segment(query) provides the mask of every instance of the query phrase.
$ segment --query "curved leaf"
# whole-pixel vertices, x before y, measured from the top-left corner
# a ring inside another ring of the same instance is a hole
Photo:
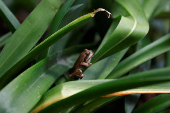
[[[103,40],[94,57],[94,61],[93,59],[92,62],[95,62],[113,54],[122,50],[134,44],[141,39],[147,34],[149,27],[147,20],[143,11],[142,8],[138,2],[139,1],[133,0],[129,1],[125,0],[116,0],[117,3],[126,10],[129,14],[129,15],[119,17],[118,20],[118,22],[116,21],[110,26],[114,28],[116,28],[115,29],[111,35],[106,39],[106,38]],[[118,27],[117,25],[118,24]]]
[[[93,112],[99,109],[103,106],[114,101],[115,101],[115,99],[121,98],[119,97],[110,97],[108,98],[101,98],[103,99],[100,98],[95,100],[91,102],[86,105],[85,105],[77,110],[75,111],[77,112],[84,111],[85,113],[91,111],[89,112]],[[150,42],[148,42],[148,38],[146,39],[147,38],[143,38],[139,43],[137,48],[140,49],[138,48],[142,48],[140,46],[144,47],[142,46],[144,46],[148,44]],[[141,45],[141,41],[142,42],[144,41],[145,41],[148,43],[143,43],[145,44],[142,43],[142,45]],[[145,70],[146,68],[147,67],[143,68],[145,69],[141,68],[139,69]],[[132,95],[127,95],[130,96]],[[147,64],[148,66],[148,63]],[[87,70],[88,72],[88,69]]]
[[[78,26],[84,23],[90,19],[94,17],[94,16],[97,12],[104,11],[99,9],[100,10],[95,10],[94,12],[87,14],[81,17],[80,17],[64,27],[59,30],[53,34],[34,48],[24,57],[15,65],[6,72],[5,74],[4,73],[7,69],[2,71],[4,72],[2,73],[0,73],[0,76],[2,76],[2,74],[4,74],[4,76],[1,79],[1,81],[4,81],[0,83],[0,88],[4,87],[15,75],[20,70],[28,63],[32,60],[38,55],[45,50],[50,46],[60,39],[67,33]],[[1,71],[3,68],[0,68]],[[24,44],[23,42],[22,45]],[[17,51],[19,51],[18,49]]]
[[[164,83],[153,85],[146,86],[142,87],[139,87],[135,89],[132,89],[118,92],[111,94],[105,97],[108,97],[106,98],[100,98],[95,100],[91,102],[86,105],[86,104],[81,107],[80,109],[76,110],[76,113],[80,113],[80,112],[82,113],[93,112],[100,108],[106,104],[107,104],[117,99],[122,98],[119,96],[126,95],[131,96],[131,102],[132,102],[132,99],[136,99],[137,97],[137,101],[139,96],[137,95],[128,95],[131,94],[144,94],[153,93],[151,94],[156,93],[170,93],[169,86],[170,88],[170,82],[166,82]],[[159,110],[158,104],[154,105],[156,103],[152,102],[154,103],[149,103],[145,106],[150,106],[150,109],[154,108],[152,107],[157,107],[158,109],[156,110]],[[143,113],[151,111],[146,108],[147,109],[146,111],[144,106],[135,113],[137,113],[142,112]],[[131,111],[127,110],[125,111],[131,113],[133,109]],[[109,97],[111,96],[118,96],[116,97]],[[153,111],[153,113],[157,112],[158,111]],[[159,99],[163,99],[161,98],[158,96]],[[133,103],[127,103],[129,104],[133,104]],[[129,105],[125,108],[127,109]],[[140,111],[141,110],[143,111]]]
[[[77,83],[84,83],[81,81],[71,82],[65,83],[68,88],[71,91],[64,93],[62,89],[65,88],[66,88],[64,84],[59,85],[47,92],[41,100],[36,106],[37,106],[33,111],[35,110],[36,112],[42,110],[40,109],[44,109],[40,112],[47,112],[47,111],[52,113],[55,112],[60,112],[74,105],[76,105],[83,102],[88,100],[97,98],[104,95],[124,90],[133,88],[137,88],[137,87],[150,85],[156,83],[161,83],[169,80],[170,78],[169,74],[170,70],[170,68],[166,68],[162,69],[154,70],[151,71],[135,74],[134,75],[118,79],[119,80],[102,80],[105,82],[79,92],[81,89],[79,88],[83,86],[76,84]],[[88,81],[90,82],[85,84],[85,85],[92,84],[96,83],[94,82]],[[74,86],[74,91],[70,89],[72,88],[69,87],[72,87],[71,84],[75,85]],[[67,84],[71,83],[70,84],[70,85]],[[58,92],[57,94],[55,93]]]
[[[82,113],[93,112],[103,106],[107,103],[111,103],[110,102],[120,98],[120,96],[125,95],[127,95],[132,96],[128,94],[148,94],[153,93],[151,94],[156,93],[170,93],[170,88],[169,90],[170,84],[170,82],[165,82],[163,83],[162,83],[146,86],[136,88],[122,91],[111,94],[105,96],[103,97],[108,97],[106,98],[99,98],[91,102],[86,104],[86,103],[77,110],[76,109],[76,113],[80,113],[80,112]],[[62,87],[62,95],[65,96],[64,92],[67,92],[67,94],[69,93],[71,95],[73,95],[68,92],[73,91],[76,89],[74,88],[78,86],[85,87],[83,82],[84,82],[86,81],[82,81],[83,84],[82,84],[79,81],[79,85],[75,83],[75,85],[74,85],[70,83],[69,87],[68,84],[66,85],[63,84],[64,87]],[[97,81],[102,83],[102,81],[94,80],[93,84],[94,86],[98,84],[95,84],[96,81],[97,83]],[[89,84],[93,81],[87,81],[86,84]],[[109,97],[111,97],[112,96],[119,96],[117,97],[108,98]],[[56,95],[57,92],[52,92]],[[77,90],[74,92],[77,93]],[[49,97],[47,98],[50,98],[50,96],[48,95]],[[56,97],[53,98],[54,101],[54,98],[58,98]],[[80,89],[81,92],[81,88],[79,87]],[[134,95],[133,98],[134,100]],[[58,99],[60,98],[59,96]],[[103,81],[105,81],[104,79]],[[82,86],[80,85],[84,85]],[[50,101],[49,99],[48,101]]]
[[[113,70],[124,55],[127,52],[128,48],[126,48],[126,49],[119,52],[104,59],[92,65],[87,69],[85,71],[83,74],[84,74],[84,77],[81,79],[84,80],[100,79],[102,79],[106,78],[109,73]],[[114,29],[114,24],[112,24],[104,38],[104,40],[109,38],[109,37],[112,33],[112,32],[115,28]]]

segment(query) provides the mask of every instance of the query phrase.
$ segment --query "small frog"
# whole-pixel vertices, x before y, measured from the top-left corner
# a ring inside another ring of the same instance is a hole
[[[92,58],[94,53],[90,50],[86,49],[85,48],[83,52],[82,52],[77,60],[74,65],[74,72],[68,76],[71,78],[83,78],[83,76],[82,71],[83,67],[87,67],[91,65],[93,63],[90,63],[91,59]]]

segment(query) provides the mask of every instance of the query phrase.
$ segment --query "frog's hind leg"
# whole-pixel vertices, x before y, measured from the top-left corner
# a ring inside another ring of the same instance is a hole
[[[83,78],[82,70],[80,69],[76,69],[73,73],[68,76],[71,78]]]
[[[83,78],[82,70],[81,69],[77,69],[76,71],[75,69],[76,75],[76,77],[79,78]]]

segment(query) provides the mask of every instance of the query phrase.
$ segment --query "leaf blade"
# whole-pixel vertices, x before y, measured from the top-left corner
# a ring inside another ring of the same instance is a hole
[[[108,76],[107,78],[109,79],[110,78],[115,78],[119,77],[124,74],[130,70],[143,63],[160,54],[170,50],[170,46],[169,44],[170,38],[170,34],[168,34],[164,36],[163,37],[147,46],[130,56],[124,60],[114,69],[112,71]],[[119,70],[121,67],[121,71]]]
[[[95,62],[122,50],[134,44],[141,39],[146,35],[149,29],[149,25],[142,8],[138,2],[139,1],[132,0],[129,2],[125,0],[117,1],[119,0],[115,1],[129,13],[129,15],[122,16],[118,16],[121,17],[120,22],[119,20],[118,25],[115,29],[112,34],[108,39],[104,39],[101,44],[97,51],[96,55],[94,56],[94,60],[91,61],[94,62]],[[115,24],[113,21],[113,26],[115,26]]]
[[[16,113],[20,113],[29,112],[39,100],[43,94],[43,93],[47,91],[55,81],[58,78],[68,70],[73,64],[78,56],[65,57],[62,55],[66,54],[67,50],[66,52],[63,51],[62,53],[58,53],[43,60],[39,62],[33,66],[22,73],[11,82],[5,87],[1,90],[0,95],[0,112],[6,113],[11,112]],[[73,62],[68,62],[63,59],[67,59],[71,61]]]
[[[93,18],[97,12],[100,12],[100,10],[99,10],[92,12],[82,16],[78,18],[64,27],[59,30],[53,34],[34,48],[24,57],[16,64],[9,70],[4,74],[6,76],[1,77],[1,79],[3,82],[4,83],[0,83],[0,88],[3,88],[10,80],[16,76],[16,72],[17,74],[25,65],[31,61],[38,55],[45,50],[50,46],[60,39],[67,33],[78,26]],[[4,69],[3,72],[5,72]],[[1,72],[0,74],[2,75]]]
[[[0,59],[1,65],[0,63],[0,68],[1,74],[0,72],[0,77],[2,77],[4,73],[17,63],[18,61],[26,55],[39,39],[42,35],[48,26],[49,22],[51,21],[53,17],[56,13],[56,9],[61,5],[61,1],[47,0],[45,0],[41,2],[35,9],[27,18],[12,36],[6,45],[1,53]],[[45,10],[44,8],[45,6]],[[22,48],[22,52],[21,50]],[[45,14],[47,15],[44,15]],[[26,45],[28,46],[25,46]]]
[[[125,77],[114,81],[115,80],[105,80],[104,79],[105,83],[99,84],[93,87],[91,87],[75,94],[73,93],[75,92],[70,92],[75,95],[72,95],[68,97],[68,91],[66,95],[67,98],[64,97],[64,99],[55,101],[54,98],[50,99],[55,103],[50,103],[52,104],[41,111],[43,112],[49,111],[54,112],[58,112],[63,110],[67,108],[82,102],[86,101],[90,99],[94,99],[100,96],[106,95],[107,93],[121,91],[119,90],[124,90],[129,88],[133,88],[141,86],[149,85],[160,82],[161,83],[166,82],[161,80],[165,79],[163,80],[168,80],[170,77],[169,75],[166,75],[170,72],[169,68],[163,68],[165,69],[154,70],[146,72],[139,73],[132,76]],[[63,86],[61,85],[57,87],[54,88],[59,90],[57,90],[57,92],[60,93],[59,91],[60,89],[62,93],[61,94],[61,98],[63,98],[63,94],[62,90]],[[51,97],[49,96],[54,94],[49,91],[50,95],[48,95],[49,99]],[[75,84],[79,82],[79,81],[75,82],[71,82]],[[75,86],[81,87],[81,85],[77,85]],[[89,83],[93,84],[94,83],[89,81]],[[55,91],[54,95],[57,93]],[[55,99],[60,99],[59,97]],[[160,74],[162,74],[161,76],[160,78]],[[88,85],[87,83],[84,85]],[[75,87],[73,88],[77,91],[75,88]],[[66,83],[69,84],[70,82]],[[46,97],[42,98],[45,99]],[[164,77],[165,75],[167,77]],[[69,86],[71,87],[72,86],[68,85]],[[56,108],[57,105],[57,110]],[[54,97],[56,96],[52,96]],[[81,81],[80,82],[81,84]],[[68,104],[65,104],[66,103]],[[63,107],[60,107],[61,106]]]
[[[11,32],[15,32],[15,31],[20,25],[19,21],[17,19],[8,8],[3,2],[4,1],[0,0],[0,15],[7,25],[11,31]]]

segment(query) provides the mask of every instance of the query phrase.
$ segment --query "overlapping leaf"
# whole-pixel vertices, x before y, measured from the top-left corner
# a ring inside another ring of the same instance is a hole
[[[0,112],[27,112],[31,110],[36,110],[42,112],[59,112],[65,110],[70,107],[89,100],[90,99],[97,99],[89,104],[85,102],[84,107],[74,110],[77,112],[93,112],[105,104],[117,99],[117,97],[101,98],[101,96],[113,93],[114,97],[117,91],[119,95],[123,93],[128,94],[132,94],[137,91],[141,94],[143,91],[147,92],[156,91],[160,93],[165,93],[165,90],[169,92],[169,82],[170,78],[169,73],[170,73],[169,68],[151,71],[143,73],[135,74],[133,76],[122,78],[119,80],[101,80],[78,81],[70,82],[58,85],[54,88],[49,91],[41,98],[44,92],[46,92],[53,83],[58,78],[70,68],[74,64],[75,58],[73,55],[74,61],[73,59],[62,57],[66,54],[71,54],[75,50],[67,50],[62,52],[41,61],[27,70],[14,80],[8,85],[0,92]],[[82,79],[93,79],[97,78],[104,79],[109,73],[111,78],[118,77],[122,75],[138,65],[160,54],[169,50],[169,34],[159,40],[160,41],[155,42],[144,49],[137,54],[132,55],[137,60],[128,60],[125,64],[127,63],[127,65],[117,66],[115,69],[120,71],[122,66],[123,70],[121,74],[116,72],[116,76],[113,72],[115,70],[113,69],[118,63],[121,59],[129,47],[145,36],[148,30],[148,25],[147,20],[141,6],[139,5],[138,1],[133,0],[129,1],[123,0],[117,0],[118,6],[115,7],[120,7],[126,12],[125,16],[122,12],[122,15],[117,17],[117,20],[114,21],[109,30],[102,43],[97,51],[95,56],[93,62],[99,61],[86,70],[84,74],[85,77]],[[5,75],[16,73],[18,69],[25,65],[30,61],[37,55],[56,41],[59,39],[51,40],[49,39],[42,43],[37,47],[30,52],[21,62],[17,63],[16,67],[10,68]],[[165,101],[166,96],[162,101],[162,105],[157,108],[152,109],[163,109],[168,106],[169,102]],[[4,81],[9,78],[0,78]],[[146,56],[152,54],[154,55],[150,57]],[[149,15],[154,11],[150,10]],[[35,105],[40,99],[40,101],[35,107]],[[70,28],[75,25],[70,25]],[[159,0],[154,3],[157,4]],[[128,64],[135,64],[131,66]],[[140,63],[137,61],[142,60]],[[146,16],[150,18],[152,16]],[[144,86],[139,88],[138,86]],[[152,104],[149,107],[153,107]],[[120,70],[116,68],[119,67]],[[124,68],[128,67],[128,69]],[[149,85],[154,84],[156,85]],[[136,88],[138,89],[131,89]]]
[[[100,12],[100,10],[96,10],[98,11],[95,11],[91,13],[85,15],[75,20],[69,24],[59,30],[53,34],[34,48],[24,57],[16,64],[11,68],[8,71],[8,68],[6,68],[3,66],[3,62],[2,63],[0,66],[2,65],[3,67],[0,67],[0,70],[3,70],[3,71],[0,75],[1,77],[4,73],[4,75],[1,79],[2,83],[0,83],[0,88],[4,87],[15,75],[17,73],[28,63],[32,60],[38,55],[49,47],[64,36],[67,33],[78,26],[84,23],[90,19],[92,19],[97,12]],[[21,46],[25,46],[23,42],[22,42]],[[15,50],[20,52],[22,51],[18,51],[21,49],[17,49]],[[12,63],[10,65],[14,64],[14,62],[10,62]],[[15,55],[18,52],[14,52]],[[6,61],[9,63],[10,60]],[[19,58],[18,56],[17,54],[17,58]],[[6,69],[4,70],[2,69],[4,68]],[[9,56],[11,56],[10,53]],[[4,58],[2,57],[1,57],[2,59]],[[9,67],[11,66],[7,66]]]
[[[160,82],[161,83],[166,81],[170,78],[169,73],[170,69],[168,68],[163,68],[165,69],[154,70],[146,72],[135,74],[131,76],[126,77],[116,80],[98,80],[103,82],[100,83],[102,84],[97,84],[96,86],[95,84],[96,80],[92,81],[87,81],[83,86],[83,81],[68,82],[68,83],[63,84],[59,85],[47,92],[41,100],[36,106],[33,111],[35,110],[35,112],[39,111],[43,109],[42,113],[43,112],[45,112],[49,111],[53,113],[54,112],[60,112],[67,108],[73,106],[71,105],[76,105],[83,102],[88,100],[97,98],[98,97],[103,96],[107,94],[120,91],[125,90],[129,88],[136,88],[141,86],[145,86]],[[163,91],[166,91],[169,87],[169,85],[167,85],[166,89]],[[89,89],[86,89],[86,85],[87,86],[89,86],[87,88]],[[91,87],[91,86],[95,85],[94,86],[95,87]],[[90,85],[91,88],[89,88]],[[77,85],[80,84],[82,85]],[[163,86],[165,89],[164,85]]]
[[[168,34],[164,36],[163,37],[147,46],[130,56],[118,64],[116,68],[112,70],[112,71],[108,76],[107,78],[115,78],[119,77],[124,74],[130,70],[147,61],[162,53],[166,52],[170,50],[170,44],[169,46],[170,38],[170,34]]]
[[[51,21],[55,15],[56,14],[56,10],[60,7],[61,3],[61,1],[59,0],[43,0],[35,9],[26,19],[22,24],[16,31],[12,36],[4,48],[1,53],[0,60],[0,77],[1,77],[13,66],[27,54],[30,50],[36,43],[41,37]]]
[[[27,70],[25,71],[14,80],[5,87],[0,93],[0,98],[1,102],[0,103],[1,109],[0,107],[1,112],[17,112],[15,113],[22,112],[28,112],[36,103],[40,98],[44,92],[48,90],[55,80],[63,74],[70,68],[71,68],[78,56],[74,60],[70,59],[64,58],[65,55],[71,55],[68,53],[70,53],[77,50],[73,48],[73,50],[68,49],[51,57],[45,59],[41,61]],[[41,51],[41,49],[49,47],[51,43],[52,44],[59,39],[68,32],[77,26],[85,22],[93,17],[98,11],[97,11],[90,13],[79,18],[66,26],[55,33],[50,37],[33,49],[27,56],[28,59],[24,59],[26,63],[26,61],[31,59]],[[29,98],[27,99],[22,100],[24,99],[23,98]],[[8,99],[10,100],[8,101],[4,101]],[[14,86],[16,87],[14,89],[13,85]],[[8,94],[9,95],[4,95],[4,94]],[[58,38],[54,38],[57,37],[58,35]]]
[[[66,1],[55,16],[53,20],[50,25],[50,27],[46,35],[45,36],[45,40],[47,38],[58,30],[59,24],[60,26],[61,21],[67,12],[69,8],[75,0],[68,0],[70,1]],[[52,55],[53,54],[48,55],[49,51],[51,47],[49,48],[44,51],[38,56],[37,61],[39,61],[47,57],[48,56]],[[59,49],[57,46],[55,49],[60,50],[62,49]],[[56,54],[58,51],[55,51]],[[63,46],[61,45],[60,45],[61,47]]]
[[[125,98],[125,109],[126,113],[131,113],[135,107],[141,95],[142,94],[133,94],[131,95],[127,95]],[[145,63],[130,71],[129,75],[133,74],[134,73],[145,71],[150,69],[151,65],[151,61],[149,61]],[[140,41],[139,41],[137,45],[136,50],[137,51],[144,47],[150,43],[150,41],[149,37],[146,37],[144,38]]]
[[[95,62],[106,57],[111,55],[128,47],[136,43],[146,35],[149,29],[149,26],[146,18],[142,8],[138,1],[134,0],[129,1],[123,0],[116,0],[116,1],[120,6],[118,7],[123,7],[125,11],[129,13],[129,14],[125,16],[123,15],[118,17],[117,20],[118,21],[113,21],[113,24],[110,26],[114,28],[114,31],[107,31],[113,33],[108,37],[103,40],[100,46],[97,51],[93,61],[91,62]]]
[[[128,48],[126,49],[121,51],[102,60],[96,63],[91,66],[83,73],[84,77],[82,79],[82,80],[86,80],[101,79],[105,79],[109,73],[113,70],[121,59],[128,49]]]
[[[79,55],[67,57],[65,55],[67,54],[67,50],[65,51],[59,52],[59,53],[45,59],[41,61],[27,70],[22,73],[2,90],[1,89],[0,96],[0,112],[5,113],[10,113],[8,112],[17,113],[21,113],[28,112],[39,100],[43,94],[44,93],[48,90],[55,81],[58,78],[67,71],[68,71],[69,68],[71,68],[78,56]]]

